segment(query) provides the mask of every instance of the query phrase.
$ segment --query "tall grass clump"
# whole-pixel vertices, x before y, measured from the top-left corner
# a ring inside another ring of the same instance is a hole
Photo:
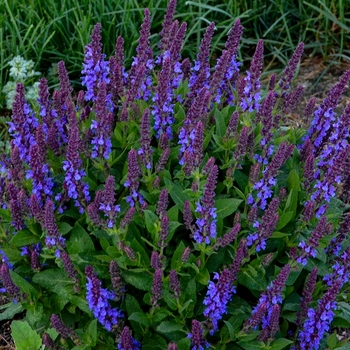
[[[97,23],[85,48],[81,70],[82,91],[74,93],[64,61],[58,63],[59,88],[50,92],[46,78],[40,78],[37,113],[26,100],[24,84],[17,84],[9,130],[11,137],[11,154],[1,158],[1,244],[0,287],[9,302],[1,308],[0,321],[19,317],[10,325],[17,349],[184,349],[340,349],[348,341],[339,339],[331,326],[347,327],[349,323],[348,293],[350,268],[349,146],[350,104],[339,116],[334,112],[350,78],[347,70],[318,107],[311,98],[303,115],[310,122],[308,130],[288,128],[288,119],[303,95],[303,87],[292,88],[292,82],[304,50],[304,44],[300,42],[280,75],[273,74],[267,86],[261,83],[264,58],[264,41],[259,39],[247,72],[242,72],[239,51],[243,27],[239,19],[234,22],[213,68],[210,62],[215,23],[208,23],[194,60],[183,57],[182,50],[189,27],[175,17],[176,0],[170,0],[158,38],[157,55],[152,50],[151,12],[146,8],[137,45],[129,70],[125,65],[125,49],[128,45],[121,36],[117,37],[114,54],[109,57],[103,51],[103,25]]]

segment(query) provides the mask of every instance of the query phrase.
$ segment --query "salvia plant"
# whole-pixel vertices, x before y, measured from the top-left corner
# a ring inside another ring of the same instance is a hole
[[[100,23],[94,27],[82,67],[82,91],[73,92],[64,62],[58,63],[59,89],[50,93],[45,77],[40,80],[37,114],[26,100],[24,84],[17,84],[9,130],[12,135],[10,156],[1,158],[1,289],[9,302],[1,308],[0,321],[19,315],[12,323],[12,333],[17,349],[118,349],[122,350],[155,349],[340,349],[347,340],[340,340],[331,327],[348,327],[350,323],[349,295],[350,253],[348,234],[350,227],[349,201],[350,181],[349,142],[350,104],[338,115],[335,110],[350,78],[350,70],[345,73],[318,107],[311,98],[301,118],[311,121],[306,129],[289,127],[289,117],[303,96],[303,87],[293,87],[292,81],[303,53],[303,43],[299,44],[281,76],[272,75],[266,87],[261,82],[265,44],[260,39],[247,72],[242,72],[238,52],[243,28],[238,19],[228,34],[227,42],[214,67],[210,63],[210,46],[216,24],[210,23],[203,37],[196,60],[192,62],[180,55],[187,25],[174,20],[176,0],[170,0],[159,38],[159,55],[154,57],[150,44],[151,15],[146,8],[135,57],[128,70],[124,65],[124,38],[117,38],[115,54],[108,59],[103,52]]]

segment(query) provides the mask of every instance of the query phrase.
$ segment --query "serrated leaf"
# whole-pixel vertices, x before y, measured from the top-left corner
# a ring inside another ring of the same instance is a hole
[[[283,214],[279,217],[279,220],[277,225],[276,230],[279,230],[286,226],[292,219],[294,215],[294,212],[292,211],[290,211]]]
[[[89,235],[81,225],[77,222],[74,227],[71,233],[71,235],[69,241],[68,250],[69,254],[77,254],[85,252],[90,252],[95,251],[95,247]]]
[[[209,271],[207,269],[203,269],[198,275],[197,273],[196,279],[198,282],[204,285],[208,285],[209,284],[210,276]]]
[[[185,249],[185,244],[181,241],[177,247],[172,257],[171,262],[171,269],[175,269],[179,268],[182,264],[181,259],[183,253]]]
[[[281,350],[293,343],[293,341],[284,338],[280,338],[271,343],[270,348],[272,350]]]
[[[179,210],[183,211],[183,209],[185,201],[190,199],[189,195],[183,192],[183,188],[179,185],[172,182],[166,178],[164,178],[165,185],[172,199],[177,206],[178,206]]]
[[[262,291],[266,289],[267,285],[263,272],[260,270],[255,270],[252,266],[248,266],[248,268],[243,269],[239,272],[238,277],[237,279],[239,283],[243,285],[249,289],[258,291]]]
[[[232,198],[229,198],[225,199],[219,199],[215,201],[215,203],[217,218],[221,218],[222,219],[230,215],[236,211],[242,201],[243,200]]]
[[[16,350],[37,350],[41,347],[42,343],[41,337],[33,330],[31,328],[27,322],[23,321],[13,321],[11,324],[12,333],[11,334],[16,346]]]
[[[13,303],[13,302],[1,313],[0,314],[0,321],[11,319],[13,318],[13,316],[23,311],[23,308],[21,304],[19,303]]]
[[[49,269],[38,273],[33,276],[33,282],[38,284],[43,287],[53,292],[65,297],[69,298],[73,291],[73,286],[74,284],[69,278],[63,270],[59,269]]]
[[[287,181],[287,185],[289,190],[301,191],[300,183],[300,179],[298,174],[295,169],[292,169],[289,174]]]
[[[27,245],[39,242],[40,238],[40,237],[36,235],[32,232],[26,229],[24,229],[20,231],[15,235],[14,235],[10,241],[10,245],[11,244],[17,247],[21,247]]]
[[[178,331],[183,331],[184,333],[183,325],[170,321],[164,321],[157,327],[157,331],[161,333],[170,333]]]
[[[145,291],[150,291],[152,290],[152,286],[153,278],[151,275],[143,273],[137,273],[130,271],[125,271],[121,273],[124,281],[132,285],[138,289]]]
[[[38,293],[36,289],[27,281],[18,274],[15,272],[10,270],[10,274],[13,281],[24,293],[33,298],[37,298]]]
[[[181,339],[177,344],[179,350],[188,350],[190,349],[191,341],[188,337],[184,337],[186,338]]]
[[[214,116],[216,124],[216,135],[218,135],[220,137],[224,136],[224,135],[226,131],[226,126],[224,118],[221,112],[216,108],[215,108],[214,112]]]
[[[145,326],[150,326],[151,323],[149,318],[145,313],[141,312],[134,312],[127,318],[131,321],[134,321]]]
[[[156,214],[149,210],[144,210],[145,216],[145,221],[147,230],[151,235],[152,233],[152,238],[157,232],[157,222],[159,222],[159,219]]]
[[[58,222],[57,224],[60,234],[63,236],[70,232],[72,230],[72,226],[65,222]]]

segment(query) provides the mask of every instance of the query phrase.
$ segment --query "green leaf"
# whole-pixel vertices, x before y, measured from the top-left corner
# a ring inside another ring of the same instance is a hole
[[[335,331],[333,334],[328,337],[327,342],[329,349],[330,350],[334,350],[336,348],[338,341],[337,337],[337,333]]]
[[[243,321],[244,321],[246,317],[244,313],[243,312],[239,312],[241,313],[237,313],[235,316],[229,317],[231,318],[227,321],[224,321],[226,325],[226,328],[229,334],[232,341],[236,340],[236,334],[242,327]],[[223,332],[225,331],[225,327],[223,327]]]
[[[240,283],[249,289],[258,291],[262,291],[266,289],[267,285],[264,275],[264,273],[262,269],[255,270],[252,266],[248,266],[248,267],[243,269],[239,272],[237,280]]]
[[[26,229],[24,229],[20,231],[15,235],[14,235],[10,241],[10,245],[11,244],[17,247],[21,247],[27,245],[39,242],[40,238],[40,237],[36,235],[32,232]]]
[[[145,326],[150,326],[151,323],[149,317],[143,312],[133,312],[128,318],[129,320],[137,322]]]
[[[287,181],[287,185],[289,190],[292,190],[301,191],[300,183],[300,179],[298,174],[295,169],[292,169],[289,174]]]
[[[159,219],[157,215],[153,212],[149,210],[144,210],[145,216],[145,221],[147,230],[152,236],[154,239],[154,235],[158,232],[157,225],[158,227],[157,223],[159,222]]]
[[[293,343],[293,341],[284,338],[280,338],[271,343],[270,348],[272,350],[279,350],[283,349]]]
[[[214,116],[216,124],[216,135],[218,135],[220,137],[224,136],[224,135],[226,131],[226,126],[224,118],[218,108],[215,108],[214,112]]]
[[[38,293],[36,289],[28,282],[18,274],[15,272],[10,270],[10,274],[13,281],[23,292],[32,298],[36,299],[38,295]]]
[[[157,327],[157,331],[161,333],[170,333],[178,331],[181,331],[185,332],[183,328],[183,325],[170,321],[164,321]]]
[[[60,234],[63,236],[70,232],[72,230],[72,226],[65,222],[58,222],[57,224]]]
[[[44,321],[45,323],[45,318],[46,318],[48,322],[48,314],[44,319],[43,305],[40,303],[35,304],[37,305],[32,305],[28,308],[27,308],[25,321],[26,320],[28,322],[31,327],[35,329],[36,324],[41,321]]]
[[[53,292],[65,297],[69,298],[72,293],[73,295],[73,287],[74,283],[69,279],[65,272],[61,269],[51,269],[40,272],[33,276],[33,282],[38,284],[43,287]]]
[[[183,209],[185,201],[190,199],[189,195],[183,192],[183,188],[180,185],[172,183],[171,181],[166,178],[164,178],[165,185],[172,199],[177,206],[178,206],[179,210],[183,211]]]
[[[13,316],[23,311],[23,308],[21,304],[19,303],[14,303],[12,302],[6,309],[6,310],[1,313],[0,314],[0,321],[11,319],[13,318]]]
[[[171,269],[178,269],[182,265],[181,258],[183,253],[185,249],[185,245],[182,240],[180,242],[172,256],[171,263]]]
[[[136,273],[132,271],[125,271],[121,273],[124,281],[132,285],[138,289],[145,291],[151,291],[152,289],[153,277],[150,275],[146,273]]]
[[[337,306],[337,310],[339,310],[339,314],[338,311],[332,323],[332,326],[345,328],[349,328],[350,326],[350,306],[348,303],[344,302],[339,302]]]
[[[89,235],[81,225],[77,222],[76,223],[71,233],[71,235],[69,241],[68,250],[69,254],[78,254],[84,252],[95,251],[95,248],[93,243]]]
[[[142,350],[153,350],[157,349],[162,350],[167,349],[167,343],[164,338],[157,334],[156,334],[149,332],[148,332],[143,339],[142,344]]]
[[[242,201],[243,200],[232,198],[229,198],[225,199],[219,199],[215,201],[215,203],[217,218],[221,218],[222,219],[230,215],[236,211]]]
[[[143,265],[148,267],[150,265],[150,261],[149,256],[143,246],[134,238],[131,243],[130,245],[132,249],[136,252],[140,254],[141,258],[143,261]]]
[[[292,211],[288,211],[280,216],[279,219],[276,229],[277,230],[279,230],[286,226],[292,219],[294,215],[294,212]]]
[[[142,312],[142,310],[136,298],[133,296],[129,294],[126,294],[125,301],[126,311],[128,315],[129,316],[135,312]],[[136,333],[136,334],[140,334],[142,332],[142,328],[139,323],[132,321],[131,320],[131,324],[133,329]]]
[[[204,285],[208,285],[209,284],[210,276],[209,271],[207,269],[203,269],[198,275],[197,273],[196,279],[198,282]]]
[[[16,346],[16,350],[37,350],[41,347],[42,343],[41,337],[33,330],[31,328],[27,322],[23,321],[13,321],[11,324],[12,334],[11,334]]]
[[[191,341],[188,337],[184,337],[186,338],[181,339],[177,344],[179,350],[188,350],[190,349]]]

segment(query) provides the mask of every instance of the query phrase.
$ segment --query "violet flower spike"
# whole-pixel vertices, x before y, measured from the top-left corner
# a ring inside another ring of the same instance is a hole
[[[317,275],[319,270],[315,267],[308,276],[303,289],[301,301],[300,309],[297,313],[297,319],[296,324],[298,328],[301,328],[305,319],[306,319],[309,306],[312,301],[312,296],[316,286]]]
[[[45,241],[46,245],[50,248],[56,247],[65,248],[65,239],[61,236],[58,228],[56,222],[54,215],[54,205],[52,201],[48,199],[45,205],[44,222],[44,227],[46,231],[46,236]]]
[[[163,63],[162,69],[159,73],[158,78],[158,84],[156,92],[153,98],[154,106],[153,104],[152,114],[154,117],[154,129],[155,129],[157,138],[159,138],[162,133],[166,133],[171,140],[172,138],[172,130],[171,126],[174,122],[174,104],[172,103],[173,95],[173,91],[171,85],[170,79],[171,75],[171,60],[168,56]]]
[[[173,38],[169,35],[174,18],[177,0],[170,0],[164,17],[164,21],[162,23],[162,29],[160,33],[161,40],[159,45],[161,50],[164,52],[169,49],[170,44]]]
[[[159,305],[158,304],[158,303],[162,296],[162,276],[163,272],[161,268],[160,268],[155,271],[152,288],[152,292],[151,303],[154,308]]]
[[[191,340],[191,350],[202,350],[206,349],[210,347],[210,345],[205,339],[203,335],[204,331],[199,321],[195,320],[192,320],[192,326],[191,333],[188,334],[188,338],[192,339]]]
[[[194,233],[194,239],[197,243],[201,243],[210,244],[210,238],[216,238],[216,208],[214,207],[215,201],[214,202],[216,184],[218,173],[218,167],[214,165],[208,177],[208,179],[204,189],[202,198],[201,202],[196,202],[196,208],[195,212],[200,213],[199,218],[197,218],[196,223],[197,228]]]
[[[0,268],[0,272],[1,280],[8,294],[16,300],[19,296],[20,288],[16,285],[14,283],[10,275],[8,262],[4,261],[3,261]]]
[[[87,285],[86,283],[87,293],[86,298],[88,302],[88,306],[93,313],[95,318],[109,331],[116,325],[123,316],[122,312],[116,308],[112,308],[107,300],[114,300],[115,297],[113,293],[101,287],[101,281],[98,279],[91,266],[87,266],[85,271],[87,278]]]
[[[247,73],[247,75],[244,79],[245,81],[245,85],[242,98],[240,105],[244,111],[250,111],[248,112],[258,111],[260,107],[260,101],[261,97],[260,92],[261,86],[260,81],[260,77],[262,69],[263,61],[263,54],[264,48],[263,41],[260,39],[258,42],[251,64],[250,69]]]
[[[144,200],[140,193],[137,192],[139,186],[139,182],[138,179],[141,174],[137,158],[137,154],[136,150],[131,150],[129,151],[128,156],[128,171],[127,180],[124,184],[124,186],[129,188],[130,194],[127,198],[126,200],[130,205],[131,207],[135,206],[136,201],[140,203],[142,205],[144,202]]]
[[[187,96],[188,101],[192,100],[195,95],[204,87],[209,88],[209,82],[208,82],[210,75],[209,57],[210,51],[210,44],[214,33],[215,27],[215,23],[211,22],[207,28],[199,48],[199,52],[192,68],[192,72],[191,76],[189,80],[189,86],[190,90]]]
[[[298,63],[299,63],[303,53],[304,49],[304,44],[302,41],[297,47],[292,56],[286,67],[280,80],[279,85],[282,89],[283,90],[288,90],[293,79],[297,68]]]
[[[299,345],[300,350],[319,349],[320,343],[325,333],[330,329],[330,325],[334,317],[337,306],[336,298],[340,291],[341,287],[341,281],[336,281],[328,290],[324,295],[318,302],[318,306],[317,309],[309,308],[307,314],[307,318],[304,323],[303,328],[298,335]]]
[[[141,348],[141,343],[132,337],[130,331],[129,327],[127,327],[125,326],[121,334],[120,339],[118,345],[118,350],[140,350]]]
[[[150,121],[150,112],[148,108],[146,108],[141,118],[140,133],[141,134],[140,141],[141,146],[138,151],[138,154],[147,169],[152,169],[152,155],[153,151],[150,146],[151,142],[151,137],[150,128],[151,130]]]
[[[110,84],[110,79],[108,78],[109,72],[109,62],[105,60],[106,55],[102,53],[101,34],[101,24],[97,23],[94,27],[93,31],[91,35],[91,41],[85,48],[85,56],[82,73],[83,74],[82,83],[83,86],[86,86],[87,90],[85,97],[85,101],[95,101],[100,84],[103,82],[106,84]]]
[[[118,214],[120,211],[120,205],[116,205],[115,202],[115,180],[114,178],[111,174],[106,180],[105,186],[103,191],[101,200],[99,204],[99,208],[98,209],[104,212],[105,217],[107,218],[107,226],[108,228],[112,228],[115,224],[116,218]]]
[[[81,143],[79,134],[79,130],[77,126],[74,126],[70,131],[68,144],[66,156],[67,160],[63,161],[63,170],[66,172],[64,181],[63,186],[67,193],[68,197],[74,200],[76,208],[77,206],[80,213],[84,213],[84,208],[82,204],[82,199],[86,202],[90,201],[89,187],[87,183],[83,182],[82,179],[86,174],[83,168],[83,163],[80,157],[79,150]]]
[[[20,151],[20,159],[28,163],[30,159],[30,147],[36,143],[35,138],[35,130],[38,125],[38,121],[34,113],[25,99],[25,89],[23,83],[18,83],[16,87],[16,92],[13,105],[12,112],[11,121],[7,124],[9,124],[9,132],[13,139],[14,145],[18,147]]]
[[[107,86],[105,82],[102,82],[99,87],[95,102],[94,107],[96,114],[96,119],[93,119],[90,127],[94,135],[91,143],[93,146],[91,156],[95,158],[99,157],[108,160],[110,155],[112,151],[112,147],[111,136],[113,124],[113,114],[108,112],[107,103],[109,99],[110,101],[110,96],[107,96]]]

